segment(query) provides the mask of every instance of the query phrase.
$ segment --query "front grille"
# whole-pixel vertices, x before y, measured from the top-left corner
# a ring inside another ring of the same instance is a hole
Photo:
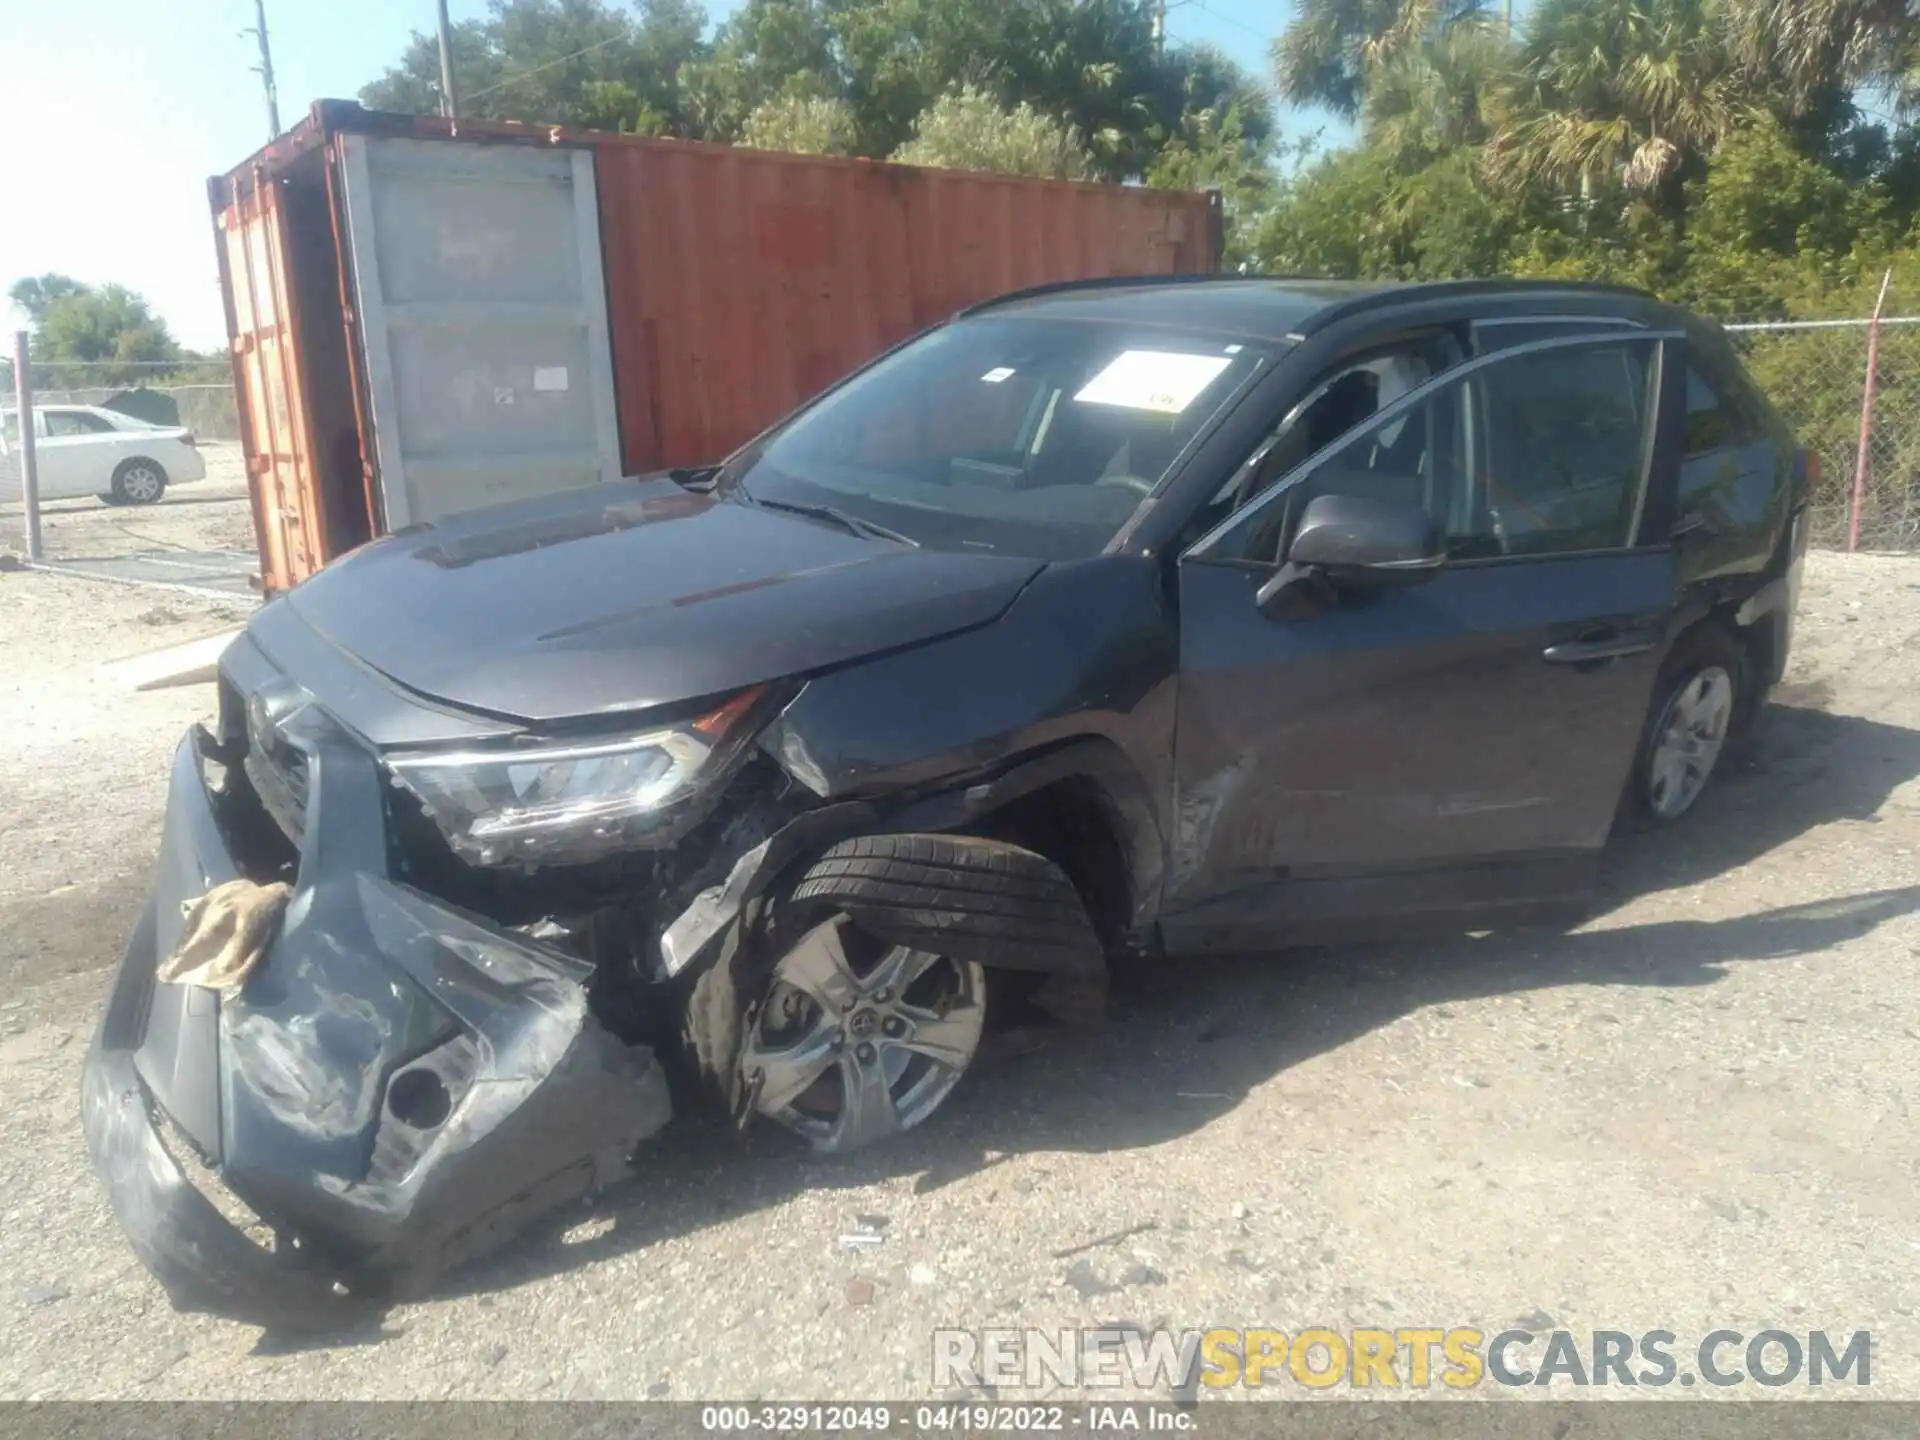
[[[250,737],[243,764],[246,773],[263,807],[288,840],[298,843],[304,832],[308,790],[306,758],[301,752],[271,738]]]
[[[303,835],[308,798],[308,769],[305,754],[286,740],[277,728],[280,719],[296,710],[305,699],[304,692],[277,678],[247,694],[227,683],[224,675],[221,702],[221,738],[231,754],[234,748],[242,749],[242,768],[261,805],[287,839],[297,843]]]

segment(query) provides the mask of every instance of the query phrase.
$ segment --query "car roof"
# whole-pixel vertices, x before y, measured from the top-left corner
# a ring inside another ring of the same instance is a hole
[[[1266,276],[1162,276],[1067,282],[1024,289],[968,308],[961,315],[1000,314],[1042,315],[1222,333],[1275,342],[1296,342],[1346,316],[1365,311],[1388,311],[1426,301],[1454,299],[1470,310],[1477,299],[1502,315],[1529,310],[1552,313],[1557,302],[1576,301],[1582,313],[1611,313],[1642,322],[1671,309],[1643,291],[1602,283],[1508,280],[1409,283],[1361,282]]]

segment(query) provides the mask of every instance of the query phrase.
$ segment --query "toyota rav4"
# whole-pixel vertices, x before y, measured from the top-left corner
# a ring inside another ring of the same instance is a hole
[[[619,1173],[673,1108],[703,1096],[837,1153],[922,1123],[948,1099],[1001,1014],[1097,1018],[1113,955],[1171,956],[1438,928],[1477,929],[1578,915],[1621,810],[1666,824],[1688,812],[1786,664],[1814,465],[1753,386],[1718,328],[1631,290],[1556,284],[1474,283],[1377,288],[1251,278],[1049,286],[979,306],[887,353],[721,463],[477,512],[373,542],[262,609],[222,660],[218,718],[180,743],[154,891],[121,966],[85,1072],[84,1127],[120,1220],[180,1306],[280,1318],[406,1289]],[[238,984],[191,983],[166,968],[209,890],[239,882],[271,925]]]

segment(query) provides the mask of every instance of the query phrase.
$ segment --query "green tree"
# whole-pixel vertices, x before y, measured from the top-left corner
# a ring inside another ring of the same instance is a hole
[[[1402,166],[1417,166],[1463,147],[1483,146],[1496,130],[1501,83],[1513,61],[1513,47],[1505,35],[1492,24],[1475,22],[1452,25],[1441,34],[1398,52],[1375,68],[1363,103],[1362,118],[1369,143],[1381,147]]]
[[[717,31],[709,53],[682,71],[683,107],[697,136],[730,142],[739,138],[750,116],[763,105],[778,99],[845,99],[846,85],[826,7],[811,0],[748,0]]]
[[[27,313],[32,324],[32,350],[35,360],[70,364],[86,362],[88,368],[63,377],[80,383],[123,384],[150,375],[153,364],[187,358],[164,322],[139,295],[121,285],[90,286],[58,273],[17,280],[8,290],[9,299]]]
[[[1719,142],[1755,113],[1755,104],[1727,45],[1721,13],[1711,0],[1541,0],[1530,14],[1518,67],[1502,101],[1507,117],[1493,147],[1493,170],[1513,182],[1591,195],[1595,188],[1617,184],[1633,195],[1655,195],[1697,168]]]
[[[1729,38],[1750,79],[1777,93],[1788,118],[1834,109],[1836,101],[1859,89],[1888,93],[1910,107],[1920,78],[1920,13],[1906,0],[1726,0]]]
[[[24,277],[16,281],[8,290],[9,299],[29,316],[33,324],[39,324],[50,307],[58,302],[85,293],[88,287],[68,276],[51,272],[35,277]]]
[[[909,164],[1066,179],[1085,179],[1092,167],[1077,130],[1022,103],[1009,109],[999,106],[990,95],[968,85],[938,99],[916,120],[913,138],[894,153],[892,159]]]
[[[1276,81],[1283,97],[1297,105],[1321,104],[1351,119],[1360,115],[1374,72],[1395,57],[1445,35],[1457,23],[1479,21],[1485,13],[1485,0],[1299,0],[1290,22],[1274,42],[1271,53]]]
[[[1230,270],[1252,269],[1258,260],[1253,243],[1253,232],[1277,196],[1271,141],[1251,138],[1238,106],[1229,106],[1222,114],[1206,108],[1188,113],[1176,135],[1162,148],[1147,171],[1146,184],[1158,188],[1189,191],[1219,190],[1225,227],[1223,263]]]
[[[763,102],[747,117],[738,144],[748,147],[804,154],[844,155],[853,153],[857,138],[857,123],[850,104],[840,99],[783,93]]]
[[[639,0],[632,13],[602,0],[492,0],[488,18],[453,27],[452,50],[463,114],[495,119],[513,118],[659,133],[683,133],[687,127],[679,79],[681,68],[704,54],[705,12],[695,0]],[[374,108],[431,114],[440,106],[438,48],[434,36],[416,31],[397,64],[361,91],[362,102]]]

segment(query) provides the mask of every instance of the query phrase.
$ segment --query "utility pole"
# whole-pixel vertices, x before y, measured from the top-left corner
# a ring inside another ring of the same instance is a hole
[[[1504,30],[1507,37],[1511,39],[1512,29],[1512,0],[1503,0],[1503,16]]]
[[[23,506],[26,556],[29,561],[38,561],[43,557],[39,505],[37,458],[34,430],[35,415],[30,366],[30,347],[28,333],[21,330],[14,335],[13,361]]]
[[[270,130],[269,139],[276,139],[281,132],[277,103],[277,92],[273,69],[264,0],[255,0],[256,25],[251,32],[257,37],[260,54],[260,64],[253,69],[262,77],[265,94]]]
[[[1152,12],[1152,32],[1156,53],[1164,52],[1166,12],[1166,0],[1154,0]]]
[[[458,100],[454,77],[448,0],[437,0],[438,43],[441,78],[441,109],[444,116],[451,119],[458,117]]]

